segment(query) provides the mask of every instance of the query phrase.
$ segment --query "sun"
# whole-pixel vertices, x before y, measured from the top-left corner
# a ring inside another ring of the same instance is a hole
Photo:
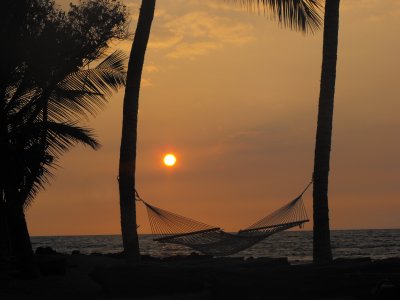
[[[166,166],[171,167],[175,165],[176,163],[176,158],[174,154],[169,153],[164,156],[163,161]]]

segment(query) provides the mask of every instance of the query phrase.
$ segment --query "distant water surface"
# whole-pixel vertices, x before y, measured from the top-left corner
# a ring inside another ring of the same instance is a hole
[[[339,230],[331,232],[332,245],[334,257],[350,257],[352,258],[368,256],[374,259],[379,259],[391,257],[400,257],[400,229],[392,229],[390,230]],[[274,235],[246,250],[231,256],[252,257],[287,257],[293,263],[298,263],[307,262],[312,260],[312,231],[286,231]],[[122,251],[122,241],[120,236],[116,235],[98,235],[94,236],[64,236],[32,237],[33,248],[49,246],[59,252],[66,253],[70,253],[74,250],[78,250],[82,253],[88,254],[93,253],[116,253]],[[153,241],[151,235],[140,235],[140,246],[142,254],[147,254],[158,257],[163,257],[177,255],[187,255],[195,251],[179,245],[167,244],[160,244]]]

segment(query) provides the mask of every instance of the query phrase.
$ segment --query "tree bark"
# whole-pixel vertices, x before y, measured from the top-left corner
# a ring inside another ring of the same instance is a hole
[[[316,138],[313,179],[314,183],[313,196],[314,225],[313,232],[313,259],[315,263],[325,263],[332,260],[332,256],[330,238],[328,196],[328,185],[330,160],[333,113],[336,73],[339,20],[339,8],[340,0],[326,0],[325,9],[323,43],[323,53],[321,77],[317,127]]]
[[[124,251],[125,255],[132,261],[138,261],[140,257],[136,218],[135,187],[136,155],[137,133],[140,84],[146,49],[150,34],[151,26],[154,15],[156,0],[143,0],[141,7],[137,26],[129,59],[123,109],[123,117],[122,134],[120,151],[119,174],[120,209],[121,215],[121,227]]]
[[[6,215],[6,210],[5,203],[3,197],[3,195],[0,195],[0,257],[7,256],[11,255],[11,249],[8,230]],[[0,188],[1,194],[3,194],[3,189],[2,187]]]
[[[20,270],[25,276],[30,277],[35,276],[35,270],[33,258],[33,251],[31,243],[27,225],[23,208],[23,206],[15,202],[19,201],[13,201],[6,203],[6,216],[7,226],[9,236],[8,236],[10,244],[11,250],[11,254],[17,258]]]

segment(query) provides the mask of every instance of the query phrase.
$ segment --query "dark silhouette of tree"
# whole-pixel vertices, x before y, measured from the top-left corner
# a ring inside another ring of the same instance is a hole
[[[155,9],[156,0],[143,0],[141,5],[139,17],[128,64],[127,77],[123,108],[123,118],[122,133],[120,151],[119,174],[120,209],[121,217],[121,228],[123,241],[124,253],[129,260],[138,261],[140,257],[136,218],[135,187],[136,155],[137,134],[139,99],[139,95],[143,65]]]
[[[336,73],[339,20],[339,8],[340,0],[326,0],[325,5],[324,30],[323,39],[323,52],[320,90],[315,150],[313,179],[314,183],[313,194],[313,211],[314,217],[313,240],[313,259],[315,263],[325,263],[332,260],[332,256],[330,238],[328,196],[328,183],[330,159],[333,113]]]
[[[122,134],[120,152],[119,177],[120,204],[121,216],[121,224],[124,252],[129,259],[137,262],[140,258],[136,219],[135,189],[136,155],[137,131],[140,86],[145,54],[150,33],[156,2],[155,0],[147,0],[142,2],[137,26],[128,64],[127,79],[124,100]],[[232,0],[233,3],[241,4],[251,9],[259,9],[262,5],[266,14],[277,20],[286,27],[296,30],[300,30],[304,32],[313,31],[319,27],[321,21],[318,12],[320,5],[318,0]]]
[[[12,17],[0,21],[2,38],[9,37],[11,42],[1,49],[0,59],[3,66],[0,75],[0,143],[2,148],[0,178],[1,197],[0,210],[2,233],[1,237],[11,254],[16,255],[25,266],[31,261],[32,249],[24,214],[24,210],[30,205],[38,191],[44,188],[50,179],[60,156],[78,142],[96,149],[99,145],[90,129],[79,126],[79,120],[95,114],[106,102],[108,96],[119,87],[125,84],[124,54],[118,51],[108,55],[104,55],[111,38],[126,38],[127,18],[126,8],[118,1],[109,0],[93,1],[81,1],[79,5],[71,5],[69,13],[62,12],[50,0],[32,0],[27,1],[6,2],[8,10]],[[103,61],[94,68],[89,65],[102,56]]]

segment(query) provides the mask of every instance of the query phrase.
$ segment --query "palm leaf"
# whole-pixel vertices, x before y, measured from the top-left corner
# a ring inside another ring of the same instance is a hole
[[[36,194],[48,184],[52,176],[52,171],[58,167],[57,162],[62,155],[78,143],[88,146],[94,149],[99,149],[99,144],[90,128],[81,127],[75,122],[71,121],[94,114],[105,104],[107,96],[124,84],[126,80],[125,65],[126,57],[124,53],[119,50],[107,56],[96,68],[82,70],[71,73],[58,83],[53,82],[48,84],[45,88],[37,86],[32,82],[25,81],[15,82],[14,86],[9,86],[7,90],[8,95],[4,112],[6,117],[8,149],[12,149],[12,157],[15,161],[14,167],[16,176],[15,182],[18,186],[19,198],[25,208],[29,206]],[[44,112],[45,107],[48,113],[48,117],[44,117]]]
[[[274,19],[277,19],[279,23],[288,28],[299,31],[312,33],[320,28],[322,23],[322,19],[319,13],[322,11],[322,0],[225,0],[237,3],[246,8],[253,11],[254,10],[258,11],[263,10],[265,14]]]
[[[104,106],[106,99],[103,94],[99,93],[91,92],[87,90],[64,90],[56,87],[53,91],[48,104],[49,116],[54,121],[58,121],[62,122],[66,120],[72,120],[79,119],[79,117],[89,118],[89,115],[94,115]]]
[[[32,82],[25,80],[20,80],[13,85],[7,87],[6,94],[8,99],[4,108],[4,112],[8,117],[10,123],[17,122],[15,123],[21,122],[25,119],[27,119],[27,116],[32,114],[35,109],[36,105],[36,101],[41,95],[42,91],[39,87],[32,85]]]
[[[125,64],[127,57],[123,52],[117,50],[104,59],[99,65],[92,69],[80,70],[76,72],[69,74],[65,79],[61,81],[53,91],[49,103],[49,114],[53,120],[58,120],[67,119],[62,115],[62,111],[70,116],[75,115],[75,119],[79,116],[95,115],[99,109],[103,107],[106,102],[106,96],[110,96],[112,92],[117,91],[118,88],[125,85],[126,79]]]
[[[47,163],[46,160],[41,161],[37,161],[35,165],[33,160],[30,160],[30,168],[26,170],[25,177],[25,183],[23,187],[20,192],[22,197],[20,197],[23,201],[22,205],[25,209],[29,207],[32,203],[34,198],[40,191],[44,189],[46,185],[50,183],[50,179],[55,176],[54,175],[51,170],[55,168],[55,163]]]
[[[78,143],[88,146],[96,150],[100,146],[98,142],[95,138],[92,130],[87,128],[81,127],[74,123],[40,122],[20,129],[11,136],[15,139],[19,136],[24,136],[26,141],[29,139],[30,143],[26,143],[20,157],[24,165],[24,171],[25,183],[21,188],[21,199],[25,199],[24,207],[28,207],[31,203],[38,192],[44,188],[49,182],[53,175],[52,171],[58,167],[57,162],[61,155]],[[44,128],[46,128],[47,147],[43,151],[42,142],[37,137],[42,134]]]
[[[82,145],[91,147],[96,151],[100,146],[94,135],[93,130],[88,128],[78,126],[76,123],[66,123],[50,122],[46,122],[48,151],[54,156],[57,157],[67,151],[73,146],[78,143],[82,144]]]

